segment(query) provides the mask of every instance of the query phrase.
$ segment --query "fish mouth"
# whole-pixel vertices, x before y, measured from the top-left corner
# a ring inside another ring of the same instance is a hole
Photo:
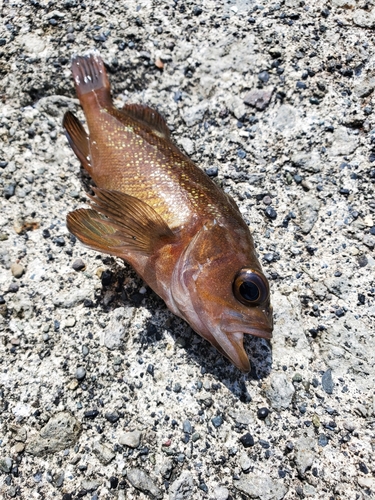
[[[220,334],[215,336],[216,340],[220,345],[220,350],[238,369],[245,373],[249,372],[251,367],[249,362],[248,355],[245,350],[243,344],[244,335],[248,334],[256,337],[268,339],[272,338],[273,323],[272,318],[272,310],[269,310],[269,314],[264,314],[264,310],[259,310],[249,319],[239,312],[233,311],[224,311],[222,315],[220,327]]]

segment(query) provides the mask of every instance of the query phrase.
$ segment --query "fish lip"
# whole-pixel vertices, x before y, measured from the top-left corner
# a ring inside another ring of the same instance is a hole
[[[265,328],[261,327],[259,328],[253,327],[249,327],[251,328],[242,329],[242,333],[245,334],[249,334],[259,338],[264,338],[268,340],[272,338],[273,336],[272,332],[272,328]]]
[[[256,337],[270,339],[272,338],[273,324],[272,317],[267,321],[258,321],[256,320],[250,323],[246,319],[243,314],[232,311],[227,311],[222,314],[221,324],[221,328],[228,336],[239,333],[252,335]]]

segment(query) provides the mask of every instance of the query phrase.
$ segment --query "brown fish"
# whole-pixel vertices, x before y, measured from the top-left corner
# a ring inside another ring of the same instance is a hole
[[[113,107],[108,77],[102,60],[95,52],[83,57],[73,58],[72,69],[77,94],[85,114],[89,134],[71,112],[66,113],[63,122],[71,147],[97,186],[89,209],[79,209],[67,215],[67,228],[84,244],[96,250],[120,257],[129,263],[151,288],[162,298],[173,313],[187,321],[194,330],[208,341],[242,371],[249,372],[250,364],[243,346],[243,334],[249,334],[266,338],[271,338],[273,323],[268,284],[257,258],[252,237],[233,199],[222,191],[214,182],[173,144],[166,122],[158,112],[146,106],[128,103],[120,110]]]

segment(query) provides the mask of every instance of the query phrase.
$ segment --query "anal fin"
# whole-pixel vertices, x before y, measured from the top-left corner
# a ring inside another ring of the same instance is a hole
[[[120,192],[94,188],[95,197],[91,197],[93,209],[80,209],[68,214],[67,221],[68,229],[84,244],[96,250],[118,256],[126,259],[127,254],[136,252],[145,255],[151,255],[155,249],[174,241],[174,234],[161,217],[149,205],[138,199]]]
[[[73,113],[69,111],[64,114],[63,123],[69,143],[74,152],[86,170],[89,172],[91,167],[90,162],[90,150],[89,137],[84,128],[80,122]]]

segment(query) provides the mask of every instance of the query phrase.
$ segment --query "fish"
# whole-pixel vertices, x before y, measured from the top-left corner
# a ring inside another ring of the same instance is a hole
[[[90,200],[90,208],[80,208],[67,215],[67,229],[85,245],[97,251],[119,257],[131,265],[148,286],[163,299],[170,311],[187,322],[193,330],[206,340],[243,372],[250,372],[250,362],[243,344],[245,334],[270,339],[272,335],[273,319],[269,285],[258,260],[252,236],[234,200],[174,144],[166,121],[158,111],[142,104],[126,104],[120,109],[115,108],[112,101],[109,79],[103,61],[98,52],[92,52],[82,56],[73,56],[71,68],[76,92],[85,116],[88,132],[74,114],[69,111],[64,115],[63,126],[71,148],[95,184]]]

